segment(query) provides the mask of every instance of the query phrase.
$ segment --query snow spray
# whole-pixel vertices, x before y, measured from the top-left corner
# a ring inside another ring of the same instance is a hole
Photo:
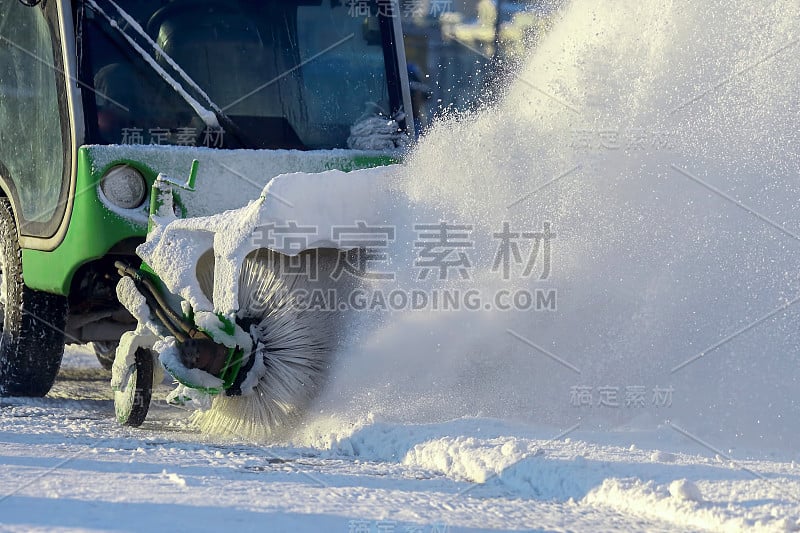
[[[561,426],[654,428],[668,420],[730,447],[742,442],[790,446],[800,427],[800,302],[800,164],[797,147],[800,118],[800,4],[791,0],[778,0],[758,4],[679,0],[575,0],[564,9],[557,24],[512,77],[499,103],[476,112],[442,119],[419,141],[396,184],[408,202],[397,202],[398,228],[381,269],[394,272],[393,280],[372,282],[369,288],[426,293],[430,301],[416,309],[368,298],[347,338],[317,414],[351,421],[370,416],[420,424],[473,415]],[[430,304],[434,293],[453,300],[448,310]],[[475,297],[469,309],[461,295],[471,289]]]

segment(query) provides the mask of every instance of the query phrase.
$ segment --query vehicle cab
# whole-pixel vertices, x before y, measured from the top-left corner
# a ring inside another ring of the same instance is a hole
[[[45,395],[55,378],[64,342],[95,342],[99,357],[113,353],[114,342],[134,324],[116,300],[114,260],[132,257],[147,233],[148,192],[158,173],[184,176],[195,159],[200,161],[199,189],[185,207],[191,216],[237,208],[256,196],[268,181],[281,173],[348,170],[397,162],[408,139],[410,100],[400,21],[383,2],[240,0],[58,0],[0,0],[0,193],[3,204],[0,217],[3,323],[0,363],[0,394]],[[46,339],[35,346],[25,339]]]

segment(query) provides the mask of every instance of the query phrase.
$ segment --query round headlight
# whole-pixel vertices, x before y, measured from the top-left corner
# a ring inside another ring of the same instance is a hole
[[[104,196],[112,203],[117,206],[124,209],[133,209],[141,206],[145,199],[147,191],[147,185],[144,178],[141,173],[132,167],[125,165],[114,167],[105,174],[100,183],[100,187]]]

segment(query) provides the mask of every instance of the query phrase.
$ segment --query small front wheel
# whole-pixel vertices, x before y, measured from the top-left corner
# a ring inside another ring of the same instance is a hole
[[[152,395],[152,389],[154,370],[154,357],[152,351],[140,348],[135,352],[135,364],[122,390],[114,392],[114,401],[117,420],[123,425],[134,427],[139,427],[144,421],[148,412]]]

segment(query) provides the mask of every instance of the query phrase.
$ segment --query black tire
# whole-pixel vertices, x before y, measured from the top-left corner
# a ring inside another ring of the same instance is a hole
[[[19,245],[14,215],[7,198],[0,198],[0,316],[0,388],[0,396],[17,396],[40,397],[46,395],[54,383],[63,356],[65,335],[64,330],[67,312],[67,298],[30,289],[23,284],[21,250]]]
[[[118,342],[103,341],[96,341],[92,343],[97,360],[104,369],[110,371],[113,365],[115,357],[115,352],[118,345]]]
[[[115,411],[118,422],[123,425],[133,427],[139,427],[144,421],[148,412],[152,396],[152,389],[154,369],[154,357],[152,351],[139,348],[135,354],[135,367],[129,377],[124,391],[114,391],[114,397]]]

